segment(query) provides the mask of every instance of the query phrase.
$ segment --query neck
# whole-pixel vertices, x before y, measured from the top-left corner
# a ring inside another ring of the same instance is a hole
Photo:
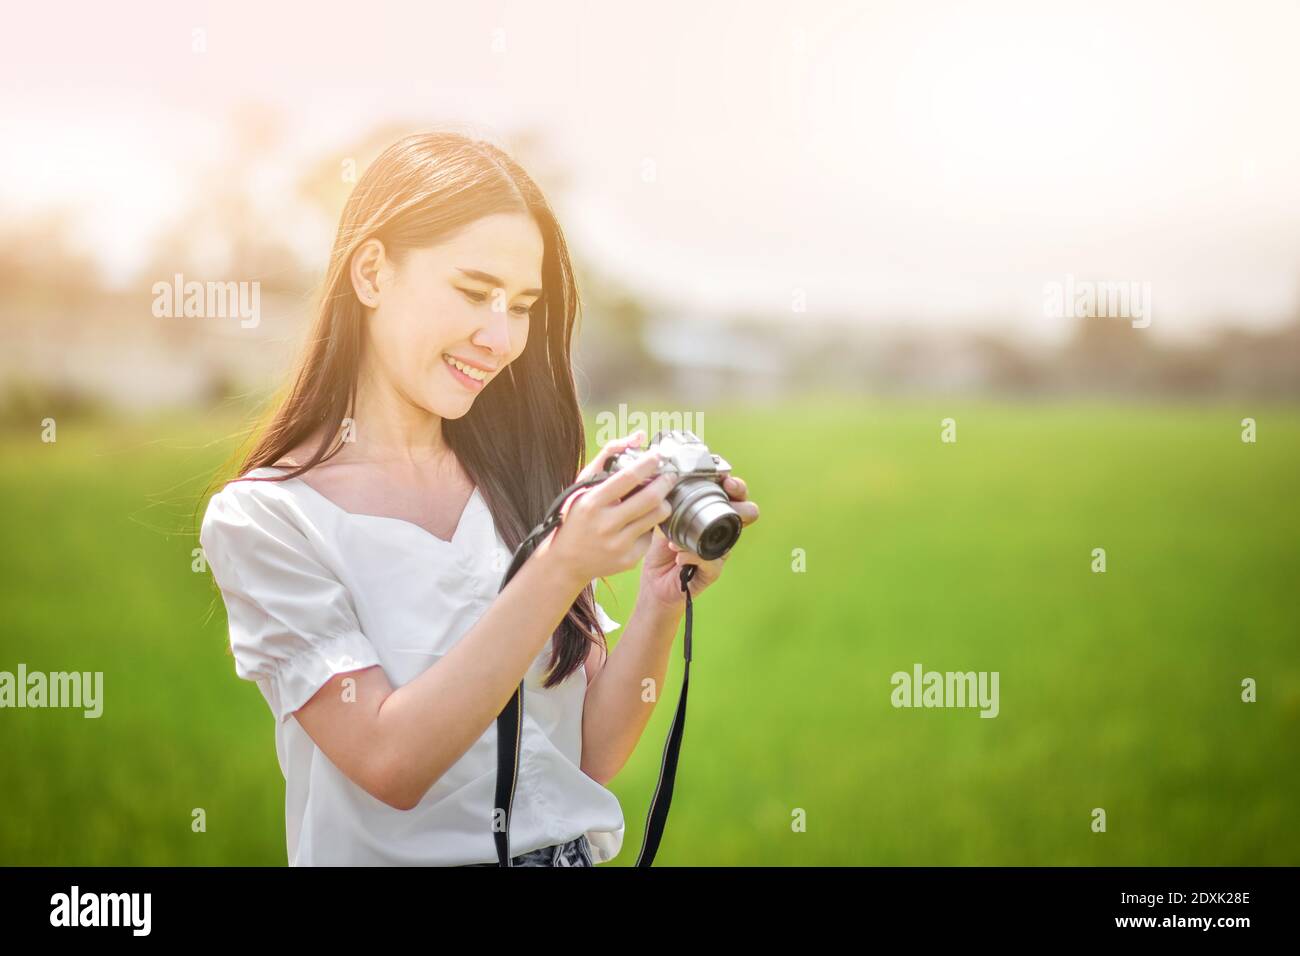
[[[352,430],[353,441],[345,445],[342,453],[352,458],[386,463],[419,464],[447,460],[452,454],[444,438],[441,417],[414,404],[385,378],[364,367],[359,378]]]

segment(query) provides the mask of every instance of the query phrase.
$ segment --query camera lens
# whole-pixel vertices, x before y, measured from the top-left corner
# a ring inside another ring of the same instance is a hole
[[[683,548],[697,554],[704,560],[713,560],[723,555],[736,543],[743,525],[739,515],[731,506],[729,498],[716,482],[705,479],[693,478],[678,483],[669,496],[674,511],[662,527],[667,537]]]
[[[730,550],[739,537],[742,525],[739,515],[723,516],[712,523],[701,535],[700,543],[696,551],[704,560],[711,560],[720,557]]]

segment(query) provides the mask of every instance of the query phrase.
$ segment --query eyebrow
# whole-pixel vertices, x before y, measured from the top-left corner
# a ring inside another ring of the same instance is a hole
[[[458,267],[459,271],[468,278],[487,283],[496,287],[500,287],[504,288],[504,282],[498,277],[482,271],[471,269],[467,269]],[[540,297],[544,294],[542,289],[533,288],[524,290],[519,294],[529,296]]]

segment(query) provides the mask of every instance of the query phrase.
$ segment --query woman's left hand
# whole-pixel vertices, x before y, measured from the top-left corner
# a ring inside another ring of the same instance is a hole
[[[697,565],[697,569],[688,584],[693,599],[720,577],[724,564],[731,552],[711,561],[702,560],[698,554],[679,548],[666,537],[657,525],[654,530],[652,543],[644,558],[641,579],[641,591],[667,607],[684,607],[685,594],[682,590],[679,576],[681,566],[689,564]],[[759,518],[759,507],[748,499],[746,482],[733,474],[725,479],[722,486],[742,520],[742,527],[751,524]]]

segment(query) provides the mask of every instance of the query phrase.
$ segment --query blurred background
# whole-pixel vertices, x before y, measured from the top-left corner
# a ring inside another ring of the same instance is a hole
[[[567,232],[584,302],[574,358],[592,446],[647,424],[691,426],[744,477],[763,511],[696,612],[695,690],[671,819],[658,859],[667,865],[1292,864],[1300,863],[1300,660],[1296,583],[1300,566],[1300,129],[1293,121],[1300,8],[1289,2],[694,3],[258,4],[239,1],[82,6],[53,2],[16,11],[0,42],[0,483],[7,527],[0,557],[0,671],[104,671],[104,716],[65,710],[1,710],[0,864],[285,864],[283,792],[266,702],[233,672],[220,598],[195,548],[204,490],[296,355],[348,190],[379,151],[403,134],[442,127],[490,139],[513,153],[545,189]],[[1001,712],[894,709],[890,676],[918,664],[937,671],[999,671]],[[621,866],[634,861],[681,675],[677,650],[665,699],[629,766],[612,782],[628,821]],[[156,285],[193,281],[257,287],[257,316],[158,314]],[[597,595],[614,619],[626,623],[638,585],[633,571]]]

